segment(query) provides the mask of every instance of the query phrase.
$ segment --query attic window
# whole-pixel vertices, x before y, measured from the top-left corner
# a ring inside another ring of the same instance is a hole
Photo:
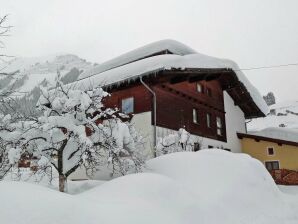
[[[126,114],[133,113],[134,111],[134,98],[132,97],[128,97],[130,98],[122,99],[121,107],[122,111],[122,112]]]

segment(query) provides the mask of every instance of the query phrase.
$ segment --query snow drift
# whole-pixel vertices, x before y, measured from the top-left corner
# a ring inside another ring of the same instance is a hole
[[[278,189],[270,176],[261,163],[247,155],[230,153],[220,150],[202,150],[198,152],[185,152],[169,154],[149,161],[144,173],[130,175],[112,180],[83,193],[73,196],[64,194],[38,186],[22,183],[0,182],[0,196],[3,203],[0,211],[1,223],[5,224],[26,223],[70,223],[74,224],[85,223],[151,223],[187,223],[214,224],[223,223],[227,224],[236,223],[246,224],[285,223],[297,223],[298,203],[288,203],[283,194]]]

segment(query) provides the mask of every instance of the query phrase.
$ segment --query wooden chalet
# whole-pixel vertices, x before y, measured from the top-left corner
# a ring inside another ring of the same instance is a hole
[[[170,40],[163,40],[140,48],[99,65],[92,70],[81,74],[78,81],[73,84],[76,88],[89,89],[98,86],[104,87],[111,95],[105,102],[106,107],[118,107],[123,113],[134,114],[133,121],[140,132],[149,137],[150,147],[156,143],[156,138],[161,137],[168,133],[174,132],[183,127],[194,136],[202,138],[205,147],[220,147],[232,151],[241,151],[240,143],[236,132],[246,132],[245,119],[266,116],[267,108],[261,96],[246,78],[234,62],[203,55],[176,41]]]

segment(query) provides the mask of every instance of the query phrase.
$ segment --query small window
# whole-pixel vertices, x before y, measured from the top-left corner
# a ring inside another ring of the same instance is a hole
[[[217,132],[217,135],[222,136],[222,121],[220,117],[216,117]]]
[[[196,86],[197,92],[202,93],[203,92],[203,88],[201,84],[199,83],[198,82]]]
[[[212,92],[210,88],[208,88],[206,89],[206,93],[210,98],[212,96]]]
[[[211,128],[211,116],[208,112],[206,116],[207,122],[207,127],[210,128]]]
[[[193,109],[193,123],[198,124],[199,124],[198,110],[194,108]]]
[[[268,155],[274,155],[274,148],[272,147],[268,147],[267,149]]]
[[[268,171],[277,170],[279,169],[279,161],[267,161],[266,160],[265,165]]]
[[[122,112],[126,114],[133,113],[134,111],[134,98],[132,97],[124,99],[122,101]]]
[[[199,142],[195,142],[197,143],[194,143],[194,150],[195,152],[200,150],[201,148],[201,144]]]
[[[208,145],[208,149],[210,149],[215,148],[211,145]]]

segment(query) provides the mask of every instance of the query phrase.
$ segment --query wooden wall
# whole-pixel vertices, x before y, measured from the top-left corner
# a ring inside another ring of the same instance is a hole
[[[108,91],[111,93],[111,97],[107,97],[104,101],[104,105],[107,107],[117,108],[121,109],[121,103],[122,99],[128,98],[130,97],[134,97],[134,114],[136,114],[144,112],[151,111],[152,105],[152,97],[151,95],[145,87],[139,84],[140,85],[135,85],[131,87],[119,90]]]
[[[210,88],[213,96],[207,96],[206,91],[199,93],[196,90],[196,83],[183,82],[178,84],[172,85],[171,84],[156,86],[154,89],[157,94],[157,125],[162,127],[177,130],[183,126],[190,133],[226,142],[225,115],[223,97],[223,93],[218,82],[216,81],[211,81],[207,83],[203,81],[201,83],[205,88],[202,89]],[[221,117],[223,127],[222,130],[223,132],[221,136],[217,136],[216,117]],[[198,124],[193,123],[193,111],[194,107],[198,112],[198,117],[199,121]],[[207,127],[207,113],[211,114],[211,128]]]
[[[209,82],[201,81],[204,91],[203,93],[198,93],[196,89],[196,83],[183,82],[176,84],[163,83],[151,86],[157,94],[157,125],[161,127],[177,130],[183,126],[190,133],[222,141],[226,141],[225,118],[223,95],[223,92],[218,81],[214,80]],[[107,107],[117,107],[121,109],[121,100],[130,97],[134,97],[134,113],[136,114],[152,110],[152,96],[146,88],[140,84],[136,84],[130,87],[111,91],[112,96],[107,98],[104,102]],[[223,123],[222,136],[218,136],[216,133],[216,116],[220,117]],[[199,124],[193,123],[193,118],[192,111],[195,107],[199,113]],[[211,128],[207,127],[206,115],[207,113],[211,114]],[[205,92],[208,87],[213,95],[209,96]]]

